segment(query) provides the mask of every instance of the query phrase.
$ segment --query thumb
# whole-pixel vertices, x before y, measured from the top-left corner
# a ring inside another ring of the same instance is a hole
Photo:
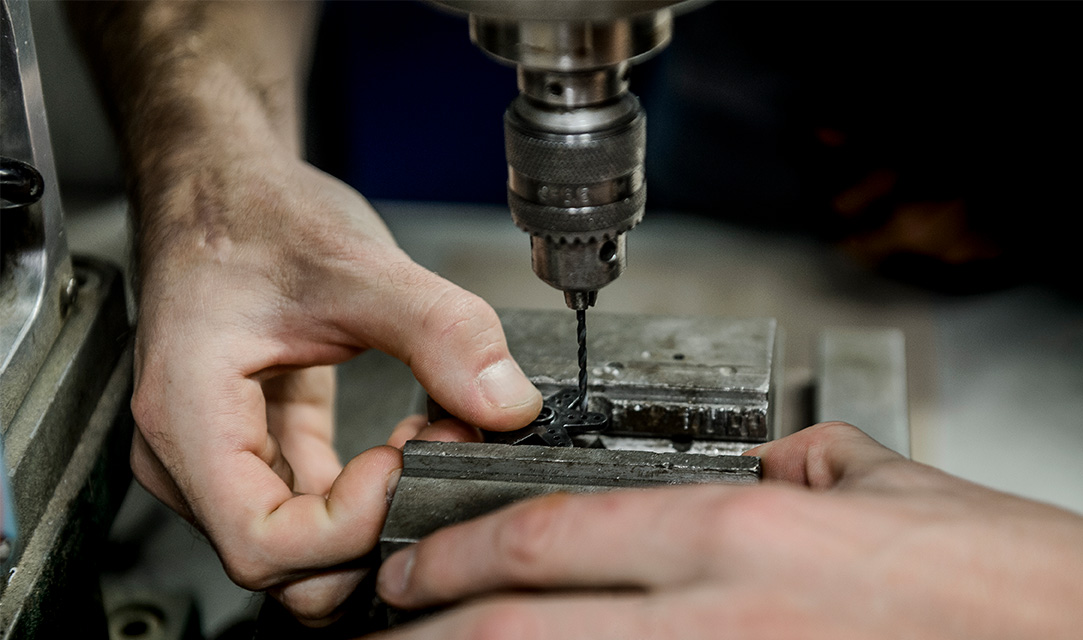
[[[904,460],[900,455],[882,445],[852,425],[840,422],[828,422],[811,426],[778,440],[767,443],[746,451],[744,455],[759,456],[762,461],[764,478],[804,485],[814,489],[829,489],[838,485],[847,478],[858,478],[885,462]]]
[[[364,308],[378,311],[379,318],[358,314],[353,321],[366,326],[355,327],[359,333],[366,334],[371,345],[396,357],[409,365],[414,375],[435,401],[453,415],[474,426],[488,429],[505,430],[525,426],[538,415],[542,405],[541,395],[512,358],[497,314],[484,300],[416,264],[402,253],[401,259],[386,265],[387,277],[377,278]]]

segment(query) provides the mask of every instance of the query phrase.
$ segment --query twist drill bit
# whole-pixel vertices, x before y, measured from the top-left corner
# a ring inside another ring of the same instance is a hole
[[[579,372],[578,379],[578,397],[576,403],[580,410],[586,411],[587,407],[587,370],[585,309],[576,311],[577,323],[578,357]]]

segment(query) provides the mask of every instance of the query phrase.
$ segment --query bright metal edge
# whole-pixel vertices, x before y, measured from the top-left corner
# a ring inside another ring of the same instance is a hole
[[[700,0],[609,0],[590,0],[577,2],[546,0],[428,0],[430,4],[460,14],[471,14],[495,18],[526,20],[610,20],[677,7],[686,4],[703,4]]]
[[[22,274],[24,281],[19,284],[20,274],[15,274],[18,305],[27,310],[25,316],[13,320],[20,328],[8,337],[10,341],[0,345],[0,389],[0,431],[13,416],[49,349],[43,347],[53,343],[62,326],[61,290],[74,275],[64,229],[63,214],[31,22],[28,0],[3,0],[10,17],[16,46],[23,100],[32,157],[19,159],[31,163],[42,176],[45,186],[41,202],[43,245],[34,255],[20,261],[20,269],[29,269],[31,273]]]

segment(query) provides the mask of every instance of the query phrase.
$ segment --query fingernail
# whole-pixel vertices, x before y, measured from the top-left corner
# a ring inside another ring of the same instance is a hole
[[[511,408],[521,406],[533,402],[539,393],[513,361],[504,359],[490,366],[481,372],[477,379],[477,383],[484,397],[491,405],[501,408]]]
[[[407,588],[414,563],[415,555],[415,546],[409,546],[393,555],[385,561],[380,569],[377,579],[377,589],[382,598],[387,599],[404,594]]]
[[[388,475],[387,480],[386,500],[388,505],[390,505],[397,489],[397,487],[401,478],[402,468],[391,471]]]

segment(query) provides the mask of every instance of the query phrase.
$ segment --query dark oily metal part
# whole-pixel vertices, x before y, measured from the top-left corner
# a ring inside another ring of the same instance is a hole
[[[616,101],[597,107],[585,107],[572,110],[542,105],[522,96],[513,101],[505,113],[505,147],[508,163],[517,173],[548,183],[586,184],[614,179],[642,168],[645,151],[645,115],[639,102],[631,93],[625,93]],[[524,197],[533,200],[533,194],[527,193]]]
[[[31,164],[7,157],[0,157],[0,209],[6,209],[24,206],[38,202],[42,197],[44,190],[44,180],[39,172]]]
[[[536,203],[540,206],[573,207],[583,208],[600,206],[631,197],[640,190],[644,177],[641,169],[635,169],[626,175],[593,183],[570,183],[548,182],[538,180],[512,169],[509,173],[509,192],[514,194],[525,193],[535,194]]]
[[[759,443],[779,437],[776,394],[781,382],[781,341],[775,320],[766,318],[739,319],[654,316],[593,312],[588,345],[591,355],[588,410],[605,414],[610,422],[606,437],[618,436]],[[546,395],[575,384],[578,376],[577,362],[550,346],[575,341],[575,330],[560,311],[517,310],[500,312],[511,352],[528,377]]]
[[[644,173],[645,143],[645,116],[637,99],[626,91],[626,83],[602,84],[620,93],[590,106],[571,107],[546,103],[520,94],[505,114],[505,137],[508,168],[508,201],[514,223],[531,235],[531,263],[540,280],[563,292],[595,293],[621,275],[627,258],[623,234],[635,227],[643,218],[646,196]],[[556,73],[544,79],[560,94],[554,99],[560,101],[582,78],[574,73],[558,80]],[[588,306],[574,297],[567,300],[568,306],[579,311]],[[589,84],[583,91],[592,92],[596,87]]]
[[[516,501],[555,492],[591,493],[614,489],[703,483],[756,484],[761,476],[760,458],[746,456],[712,456],[692,454],[554,447],[516,446],[492,443],[454,443],[411,441],[404,445],[402,475],[381,536],[381,555],[385,558],[402,546],[413,543],[442,527],[474,518]]]
[[[575,310],[582,310],[595,304],[598,290],[617,278],[623,273],[626,260],[626,246],[625,235],[621,234],[610,240],[567,243],[553,241],[534,235],[530,239],[532,268],[542,281],[564,292],[568,307]]]
[[[163,589],[133,588],[107,578],[102,581],[102,599],[107,617],[110,639],[149,640],[189,640],[201,637],[199,613],[193,596],[170,593]]]
[[[561,390],[544,401],[542,409],[537,418],[530,424],[518,430],[507,432],[483,431],[486,442],[510,445],[543,445],[561,447],[570,447],[574,445],[573,436],[605,430],[607,423],[606,415],[595,412],[586,412],[578,408],[578,390],[569,388]]]
[[[577,72],[563,72],[530,68],[519,66],[517,70],[517,81],[521,93],[537,101],[569,108],[579,107],[603,102],[626,91],[628,87],[628,62],[620,64]]]
[[[577,325],[577,361],[579,369],[577,384],[577,391],[576,406],[580,409],[585,411],[587,407],[588,383],[587,358],[587,351],[585,309],[576,309]]]
[[[636,227],[643,220],[647,189],[642,185],[637,192],[618,201],[599,205],[566,207],[540,204],[526,200],[510,190],[508,194],[513,220],[518,227],[533,236],[542,238],[555,247],[577,243],[598,243],[608,240],[614,240],[620,235]],[[606,260],[598,260],[602,266],[610,263]]]
[[[577,311],[586,309],[595,306],[597,299],[597,291],[573,291],[564,291],[566,305],[571,309]],[[614,247],[614,251],[619,250],[617,246],[623,247],[623,242],[617,242]]]

